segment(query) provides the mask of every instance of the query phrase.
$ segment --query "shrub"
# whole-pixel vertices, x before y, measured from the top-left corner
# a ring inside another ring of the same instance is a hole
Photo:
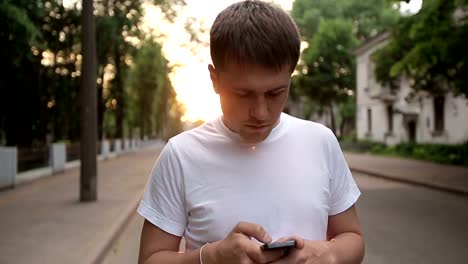
[[[432,144],[417,144],[413,142],[407,142],[399,144],[395,146],[387,146],[382,143],[365,140],[352,140],[346,139],[340,142],[342,149],[346,151],[387,155],[397,156],[418,159],[447,164],[468,166],[468,142],[458,145]]]

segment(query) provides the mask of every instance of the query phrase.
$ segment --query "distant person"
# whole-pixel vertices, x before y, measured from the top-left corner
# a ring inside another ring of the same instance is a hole
[[[219,95],[223,113],[221,117],[169,139],[154,167],[138,210],[145,219],[141,236],[139,263],[204,263],[361,263],[364,253],[364,240],[354,205],[361,194],[347,165],[335,135],[326,126],[296,118],[282,112],[288,97],[292,73],[297,64],[300,51],[300,38],[297,27],[289,15],[282,9],[261,1],[243,1],[229,6],[218,15],[210,31],[210,49],[213,63],[208,68],[215,92]],[[276,240],[284,241],[289,239],[296,240],[295,248],[264,251],[260,246]],[[181,237],[186,239],[186,252],[178,253]]]

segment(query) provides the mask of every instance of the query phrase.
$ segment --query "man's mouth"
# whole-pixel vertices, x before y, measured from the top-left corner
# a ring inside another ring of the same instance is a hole
[[[247,124],[246,126],[252,129],[258,130],[266,128],[270,126],[269,124],[259,125],[255,125]]]

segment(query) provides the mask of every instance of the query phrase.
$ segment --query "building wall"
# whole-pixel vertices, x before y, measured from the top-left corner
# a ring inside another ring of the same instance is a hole
[[[434,133],[435,127],[434,104],[433,97],[423,92],[418,93],[412,100],[407,100],[409,94],[413,92],[408,81],[403,77],[400,83],[400,88],[393,102],[385,102],[381,99],[377,99],[371,98],[377,94],[382,93],[383,89],[375,80],[373,73],[373,64],[370,58],[371,54],[388,43],[388,41],[384,40],[358,55],[357,60],[357,71],[356,82],[357,110],[356,126],[358,139],[366,139],[374,141],[382,142],[392,145],[410,140],[409,129],[409,122],[414,121],[416,126],[416,131],[415,140],[419,143],[433,143],[456,144],[462,143],[468,141],[468,100],[463,97],[455,97],[451,94],[448,94],[445,99],[444,110],[444,131],[441,133]],[[388,132],[387,108],[388,103],[392,104],[395,111],[393,115],[393,133]],[[367,109],[371,109],[372,113],[372,128],[371,133],[368,133]]]
[[[444,112],[444,130],[442,134],[434,133],[435,127],[434,108],[433,97],[426,97],[422,99],[420,120],[422,125],[421,128],[422,134],[420,142],[429,143],[436,143],[457,144],[465,142],[468,140],[468,100],[461,96],[455,97],[451,94],[448,94],[445,99]]]
[[[380,43],[366,51],[364,53],[357,57],[356,96],[357,108],[356,107],[357,115],[356,121],[357,137],[360,139],[369,139],[374,140],[374,137],[379,138],[383,140],[384,129],[386,129],[386,122],[383,122],[382,118],[382,113],[385,114],[385,107],[378,100],[370,98],[370,93],[380,89],[380,87],[373,77],[373,65],[370,56],[379,48],[387,44],[389,41],[385,41]],[[369,135],[368,130],[367,109],[371,109],[372,113],[372,131]]]

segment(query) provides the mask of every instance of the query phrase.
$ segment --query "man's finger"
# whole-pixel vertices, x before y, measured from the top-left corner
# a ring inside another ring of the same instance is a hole
[[[290,236],[288,237],[283,237],[275,241],[276,242],[284,242],[290,240],[295,240],[296,242],[296,246],[294,246],[298,249],[302,249],[304,246],[304,239],[298,236]]]
[[[246,252],[249,257],[257,263],[269,263],[273,261],[277,260],[284,256],[285,252],[285,250],[284,249],[272,250],[267,251],[261,250],[260,245],[256,244],[252,246],[254,247],[249,247]]]
[[[269,235],[263,227],[259,225],[254,223],[244,222],[239,222],[233,230],[232,233],[241,233],[249,237],[252,237],[263,243],[270,243],[272,240],[271,236]]]

